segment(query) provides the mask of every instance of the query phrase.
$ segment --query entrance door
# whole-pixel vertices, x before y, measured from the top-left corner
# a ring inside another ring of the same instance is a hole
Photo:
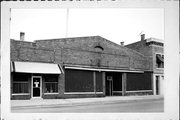
[[[118,72],[106,72],[106,96],[122,96],[122,73]]]
[[[32,97],[41,97],[41,82],[42,84],[41,80],[42,80],[41,76],[32,76]]]
[[[111,76],[106,76],[106,96],[112,96],[113,94],[112,95],[113,87],[113,77]]]

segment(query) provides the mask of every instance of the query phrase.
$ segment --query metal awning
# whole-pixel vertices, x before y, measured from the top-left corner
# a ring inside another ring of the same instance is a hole
[[[99,68],[95,68],[81,67],[69,66],[65,66],[65,69],[70,69],[83,70],[97,71],[111,72],[125,72],[138,73],[144,73],[144,71],[138,70],[127,70],[113,69],[109,69]]]
[[[13,70],[14,72],[29,73],[35,73],[50,74],[61,74],[61,71],[58,65],[59,64],[46,63],[30,62],[22,62],[17,61],[13,62],[13,66],[12,64]]]

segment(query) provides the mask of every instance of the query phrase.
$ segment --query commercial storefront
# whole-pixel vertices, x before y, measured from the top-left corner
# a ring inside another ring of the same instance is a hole
[[[151,94],[152,92],[151,72],[135,71],[116,70],[108,69],[82,68],[78,67],[67,67],[63,70],[61,66],[57,64],[24,62],[12,62],[13,66],[12,77],[12,99],[19,99],[42,98],[57,98],[80,97],[86,97],[109,96],[121,96],[139,94],[139,95],[144,94]],[[64,76],[64,86],[60,85],[63,81],[62,76]],[[60,91],[63,87],[65,91]]]
[[[99,36],[94,37],[76,38],[53,40],[30,42],[11,40],[11,99],[28,99],[39,98],[48,99],[80,97],[95,97],[116,96],[139,95],[146,95],[153,94],[153,79],[152,72],[150,68],[150,64],[147,58],[140,54],[124,47],[111,42]]]
[[[61,75],[62,74],[60,65],[56,64],[45,63],[29,62],[24,62],[14,61],[16,62],[11,62],[11,69],[12,67],[11,77],[12,95],[14,99],[19,98],[25,99],[34,98],[42,98],[46,95],[50,94],[50,95],[54,94],[58,94],[58,82]]]

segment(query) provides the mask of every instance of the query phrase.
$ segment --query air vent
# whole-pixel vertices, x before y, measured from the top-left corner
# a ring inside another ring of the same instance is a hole
[[[104,49],[104,48],[100,46],[96,46],[94,47],[103,51]]]

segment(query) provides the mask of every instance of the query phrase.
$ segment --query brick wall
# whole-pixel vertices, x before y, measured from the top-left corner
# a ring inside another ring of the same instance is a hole
[[[152,51],[153,53],[152,48],[152,46],[150,46],[146,45],[146,40],[142,40],[144,41],[140,41],[127,45],[126,46],[126,47],[137,51],[138,52],[139,52],[146,56],[152,57]]]
[[[153,55],[153,61],[154,65],[153,63],[153,69],[154,73],[163,73],[164,69],[162,68],[158,69],[156,66],[156,53],[164,54],[164,51],[162,46],[153,45],[152,47]]]
[[[67,64],[84,65],[100,67],[112,68],[137,69],[150,70],[150,63],[147,57],[136,51],[127,48],[116,44],[103,38],[99,36],[92,36],[94,37],[89,37],[71,38],[61,39],[45,40],[32,42],[18,41],[11,40],[11,60],[14,61],[23,61],[42,62],[61,63]],[[102,50],[94,47],[99,46],[100,46],[104,49]]]
[[[165,53],[163,51],[163,46],[158,45],[154,44],[152,44],[148,45],[146,42],[146,40],[142,40],[144,41],[138,41],[138,42],[127,45],[125,46],[131,49],[136,50],[138,52],[142,53],[144,55],[149,57],[150,59],[149,58],[150,64],[150,68],[153,72],[154,70],[154,73],[163,73],[163,69],[156,69],[156,53],[161,53],[161,54]]]

